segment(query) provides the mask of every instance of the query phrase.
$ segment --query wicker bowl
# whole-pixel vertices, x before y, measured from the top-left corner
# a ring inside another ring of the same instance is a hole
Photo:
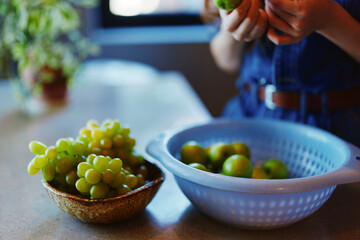
[[[75,218],[85,222],[94,223],[111,223],[133,217],[145,209],[145,208],[150,202],[156,194],[164,180],[165,176],[158,166],[147,161],[146,164],[149,169],[150,177],[149,175],[150,182],[126,194],[116,197],[101,199],[95,199],[95,200],[83,198],[61,191],[52,186],[43,179],[42,183],[48,194],[57,206],[64,212]]]

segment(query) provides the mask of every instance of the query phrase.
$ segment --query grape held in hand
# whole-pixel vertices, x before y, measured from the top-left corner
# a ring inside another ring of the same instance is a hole
[[[213,0],[215,5],[219,8],[222,9],[229,11],[236,9],[240,4],[241,4],[242,0]]]

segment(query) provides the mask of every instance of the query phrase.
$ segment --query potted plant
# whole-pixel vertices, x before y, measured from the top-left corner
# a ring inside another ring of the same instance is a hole
[[[6,38],[3,33],[3,28],[5,25],[5,19],[6,11],[7,9],[5,3],[4,5],[4,0],[0,0],[0,52],[0,80],[5,80],[10,79],[15,76],[14,75],[14,68],[10,50],[8,45],[6,44],[5,40]]]
[[[97,53],[97,47],[89,42],[81,33],[80,28],[81,24],[80,9],[86,7],[93,7],[97,4],[96,0],[0,0],[0,19],[0,36],[2,45],[11,52],[12,59],[17,63],[17,77],[13,79],[18,98],[23,101],[29,97],[33,97],[50,105],[66,103],[67,89],[74,81],[75,74],[79,69],[83,60],[91,54]]]

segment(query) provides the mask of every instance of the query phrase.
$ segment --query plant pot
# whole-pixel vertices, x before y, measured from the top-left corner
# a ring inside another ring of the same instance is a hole
[[[63,74],[61,69],[52,69],[46,66],[41,69],[40,74],[41,76],[46,75],[51,75],[51,77],[50,81],[41,81],[40,85],[42,90],[40,97],[42,100],[52,105],[61,105],[67,102],[67,97],[68,90],[67,83],[67,79]]]
[[[3,49],[1,53],[0,51],[0,80],[9,80],[14,78],[15,76],[15,70],[16,66],[11,57],[11,53],[7,49]]]
[[[47,66],[45,66],[37,71],[31,67],[26,68],[21,75],[21,83],[25,86],[26,90],[29,94],[25,99],[22,108],[30,115],[36,115],[40,113],[47,112],[54,109],[65,106],[68,101],[68,83],[67,79],[63,73],[61,69],[53,69]]]

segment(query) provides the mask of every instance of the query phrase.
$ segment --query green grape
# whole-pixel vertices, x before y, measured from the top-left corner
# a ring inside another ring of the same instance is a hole
[[[66,158],[68,158],[72,160],[73,162],[74,163],[76,159],[77,156],[81,156],[78,154],[75,155],[69,154],[68,155]]]
[[[74,186],[76,182],[79,178],[77,175],[77,174],[75,170],[72,170],[66,174],[66,183],[71,186]]]
[[[84,155],[80,155],[75,159],[75,163],[76,167],[79,163],[83,162],[86,162],[87,157]]]
[[[35,167],[40,169],[44,167],[48,164],[49,160],[48,159],[45,155],[39,155],[35,157],[34,158],[34,163],[33,163]]]
[[[109,138],[113,137],[115,133],[115,132],[111,124],[110,125],[103,127],[102,128],[102,132],[103,130],[104,137]]]
[[[67,185],[66,180],[66,175],[64,174],[55,174],[54,181],[56,184],[61,185]]]
[[[96,155],[94,154],[89,154],[86,159],[86,162],[90,163],[92,166],[93,163],[94,158],[95,160]]]
[[[81,141],[85,143],[87,146],[90,141],[91,141],[91,137],[92,136],[88,137],[85,135],[81,135],[76,138],[77,141]]]
[[[112,120],[108,118],[108,119],[103,120],[102,125],[101,123],[101,128],[107,127],[111,125],[112,124]]]
[[[73,155],[77,153],[74,152],[74,148],[73,145],[75,140],[71,138],[66,138],[66,139],[68,142],[68,146],[65,151],[70,155]]]
[[[28,165],[28,169],[27,167],[28,172],[30,175],[34,175],[38,173],[40,170],[40,168],[35,167],[34,164],[34,159],[32,159]]]
[[[69,144],[68,140],[64,138],[61,138],[57,140],[55,147],[58,152],[62,152],[67,150],[69,146]]]
[[[123,184],[118,188],[116,190],[119,195],[122,195],[127,193],[131,191],[131,188],[125,184]]]
[[[49,182],[53,180],[55,176],[55,169],[53,165],[51,164],[46,165],[43,169],[42,167],[42,171],[43,179],[48,182]]]
[[[80,178],[76,181],[75,185],[76,189],[82,194],[84,195],[88,195],[90,192],[90,188],[91,190],[92,185],[88,183],[85,179],[86,178]]]
[[[88,120],[86,124],[86,128],[90,129],[99,128],[99,124],[96,120],[92,119],[91,119],[89,120]]]
[[[140,174],[146,178],[148,177],[148,170],[146,166],[144,165],[140,165],[138,168],[137,173]]]
[[[129,137],[128,139],[127,137],[125,144],[127,148],[132,149],[136,144],[136,140],[133,138]]]
[[[97,129],[92,129],[91,133],[91,137],[95,140],[100,141],[103,137],[103,133],[100,129],[96,128]]]
[[[73,160],[72,160],[69,158],[65,158],[61,159],[56,163],[55,168],[56,172],[61,174],[65,174],[69,172],[73,166]]]
[[[115,159],[110,160],[108,164],[108,168],[112,170],[114,173],[115,174],[119,173],[120,172],[123,165],[123,164],[122,160],[118,158],[113,158]]]
[[[66,152],[59,152],[57,156],[58,159],[68,158],[69,156],[70,155]]]
[[[74,154],[83,154],[87,149],[87,145],[83,142],[78,140],[74,140],[76,141],[73,141],[69,147],[71,149],[70,153],[71,152]]]
[[[38,141],[31,141],[29,144],[29,149],[32,153],[37,155],[41,155],[45,154],[45,152],[47,148],[44,144]]]
[[[137,156],[138,160],[138,165],[142,165],[145,164],[146,161],[145,160],[143,156],[138,154],[134,154]]]
[[[137,183],[136,188],[144,185],[145,183],[145,178],[142,174],[138,174],[136,175],[137,179]]]
[[[130,154],[126,149],[122,148],[118,148],[117,150],[116,148],[116,156],[123,160],[126,164],[127,159],[129,158]]]
[[[101,173],[106,169],[108,168],[108,163],[109,161],[107,157],[103,156],[97,156],[93,161],[93,165],[94,169],[95,169],[100,173]]]
[[[113,143],[111,139],[109,138],[104,138],[100,140],[100,144],[103,149],[109,149],[111,148]]]
[[[77,173],[79,177],[84,177],[86,173],[87,170],[92,169],[93,169],[93,167],[90,163],[86,162],[81,162],[83,163],[79,163],[77,167]]]
[[[136,176],[132,174],[128,174],[130,175],[126,175],[125,180],[125,184],[129,186],[132,189],[134,189],[136,186],[138,182],[138,180]]]
[[[133,174],[134,174],[134,173],[133,169],[129,166],[124,166],[123,168],[123,172],[124,171],[126,175]]]
[[[101,155],[102,150],[99,142],[92,142],[90,143],[89,143],[87,152],[88,156],[90,154]]]
[[[103,155],[107,157],[110,157],[111,158],[115,156],[115,154],[114,150],[110,149],[104,149],[103,151],[102,149],[101,155]]]
[[[124,146],[125,142],[125,141],[122,135],[120,134],[118,134],[114,136],[113,139],[113,143],[116,147],[120,147]]]
[[[88,169],[85,174],[85,178],[88,183],[91,184],[96,184],[100,182],[101,180],[101,173],[100,173],[94,169]]]
[[[125,127],[124,128],[120,128],[119,131],[119,133],[123,136],[127,137],[130,133],[130,129]]]
[[[92,141],[88,144],[88,149],[97,148],[101,148],[101,145],[99,141],[94,141],[96,140]]]
[[[114,172],[110,169],[105,169],[102,174],[101,181],[107,184],[108,184],[112,183],[115,178],[115,176]]]
[[[49,161],[54,167],[57,163],[59,161],[63,158],[59,157],[59,154],[57,157]]]
[[[126,176],[124,172],[122,172],[118,173],[116,176],[115,174],[115,178],[109,185],[113,188],[118,188],[125,182],[125,178]]]
[[[112,160],[112,157],[106,156],[105,157],[107,158],[108,162]]]
[[[86,136],[86,137],[88,140],[91,136],[91,130],[85,127],[81,128],[79,131],[79,135],[82,136]]]
[[[54,146],[51,146],[47,148],[45,152],[46,157],[50,160],[54,159],[56,158],[58,153]]]
[[[112,125],[112,127],[115,133],[119,131],[120,127],[120,122],[116,120],[113,120]]]
[[[91,198],[93,199],[104,198],[108,192],[109,190],[109,188],[107,184],[103,183],[99,183],[91,187],[90,192]]]
[[[143,156],[132,154],[131,153],[128,157],[128,159],[127,163],[131,166],[133,167],[138,166],[144,163],[144,159],[141,157]]]
[[[101,148],[89,148],[88,150],[88,154],[90,154],[101,155],[102,153],[102,152]]]

